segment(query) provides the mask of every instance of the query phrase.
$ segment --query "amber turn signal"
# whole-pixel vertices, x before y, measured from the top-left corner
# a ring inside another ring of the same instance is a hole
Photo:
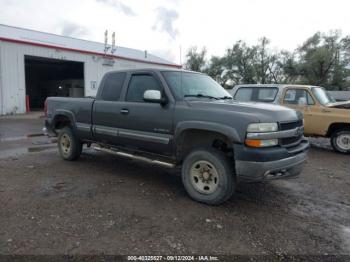
[[[261,140],[256,140],[246,139],[245,142],[247,146],[254,147],[261,147]]]
[[[278,140],[276,139],[264,140],[250,139],[246,139],[245,142],[246,145],[250,147],[257,147],[255,148],[264,147],[270,147],[278,145]]]

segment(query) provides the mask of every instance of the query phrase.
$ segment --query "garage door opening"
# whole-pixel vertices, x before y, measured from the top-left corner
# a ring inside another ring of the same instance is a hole
[[[84,97],[84,63],[82,62],[65,61],[60,60],[29,56],[25,56],[25,70],[26,92],[27,97],[29,100],[30,110],[43,110],[45,99],[50,96],[77,97]]]

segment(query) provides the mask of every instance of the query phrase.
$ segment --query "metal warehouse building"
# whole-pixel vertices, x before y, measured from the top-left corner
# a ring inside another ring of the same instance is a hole
[[[0,25],[0,115],[24,113],[30,110],[41,110],[47,96],[66,96],[75,97],[92,96],[96,94],[99,81],[106,72],[113,70],[151,67],[174,68],[179,68],[180,66],[143,51],[116,46],[113,55],[110,51],[105,55],[105,44],[30,30],[2,25]]]

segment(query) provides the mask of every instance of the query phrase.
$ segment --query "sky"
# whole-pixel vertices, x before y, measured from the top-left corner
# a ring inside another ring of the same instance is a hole
[[[0,0],[0,24],[4,24],[100,42],[104,42],[104,33],[106,29],[116,33],[116,45],[144,50],[176,63],[184,62],[186,52],[191,46],[206,47],[208,56],[216,55],[220,56],[238,40],[243,40],[252,45],[257,43],[258,39],[265,36],[271,40],[271,49],[292,51],[300,45],[309,37],[318,31],[325,32],[332,30],[341,30],[343,35],[350,35],[350,23],[349,19],[350,1],[346,0],[217,0],[202,1],[198,0],[49,0]]]

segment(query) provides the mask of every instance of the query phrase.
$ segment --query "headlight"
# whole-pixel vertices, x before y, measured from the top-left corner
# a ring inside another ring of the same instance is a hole
[[[269,132],[273,132],[278,131],[278,124],[276,123],[253,123],[248,125],[247,132],[255,132],[260,133]]]
[[[247,139],[245,140],[245,144],[250,147],[257,147],[255,148],[264,147],[270,147],[278,145],[278,139],[257,139],[259,138],[254,139],[254,137],[259,137],[257,136],[261,133],[269,133],[278,131],[278,124],[276,123],[253,123],[248,125],[247,130]]]

